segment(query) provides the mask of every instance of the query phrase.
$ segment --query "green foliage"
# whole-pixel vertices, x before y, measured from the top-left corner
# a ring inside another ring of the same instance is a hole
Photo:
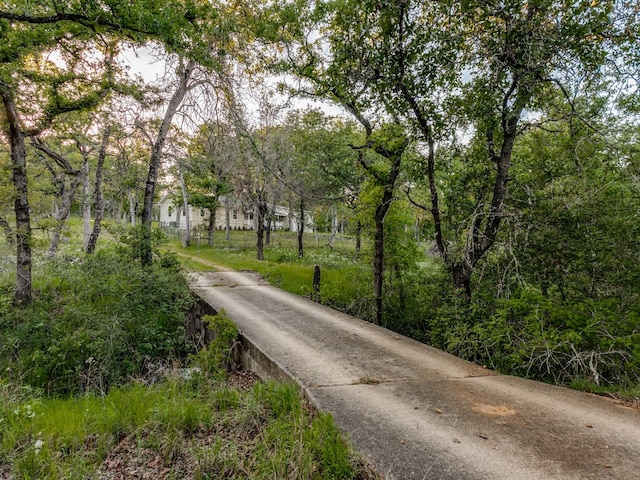
[[[160,259],[161,264],[166,267],[177,267],[176,259],[169,256],[164,259],[159,248],[167,242],[166,236],[162,230],[156,228],[148,229],[141,225],[133,226],[118,224],[104,223],[104,227],[116,240],[117,244],[116,249],[119,254],[135,261],[141,261],[145,253],[150,250],[155,259]]]
[[[432,345],[464,358],[508,374],[513,374],[557,384],[568,384],[580,380],[588,380],[596,384],[625,386],[640,381],[640,357],[639,353],[640,335],[636,329],[640,319],[636,313],[629,313],[626,318],[621,318],[618,305],[612,302],[589,301],[562,303],[544,296],[537,289],[525,288],[507,298],[496,301],[488,291],[485,295],[478,295],[470,302],[446,285],[446,278],[441,278],[441,289],[433,289],[430,297],[422,297],[433,309],[424,316],[424,339]],[[431,277],[432,286],[438,278]]]
[[[228,370],[232,364],[232,360],[233,350],[236,345],[239,333],[236,325],[228,318],[223,310],[215,315],[207,315],[201,318],[207,329],[213,332],[213,338],[210,344],[205,348],[201,350],[193,357],[191,362],[206,379],[221,379],[225,378]]]
[[[38,271],[34,284],[37,294],[31,306],[14,310],[2,317],[0,350],[2,354],[3,371],[8,368],[11,378],[43,389],[49,393],[75,393],[89,390],[106,391],[110,386],[120,384],[129,377],[144,373],[146,364],[164,359],[184,357],[192,348],[187,343],[183,315],[193,302],[184,278],[177,271],[156,266],[144,268],[110,251],[103,251],[82,259],[61,257],[46,262]]]

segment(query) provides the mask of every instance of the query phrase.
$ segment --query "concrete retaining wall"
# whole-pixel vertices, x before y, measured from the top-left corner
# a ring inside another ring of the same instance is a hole
[[[253,372],[264,380],[271,380],[289,383],[295,383],[291,375],[280,365],[261,351],[253,341],[240,332],[238,342],[238,348],[233,353],[234,364]],[[200,297],[196,295],[196,302],[187,315],[187,332],[190,338],[198,348],[205,348],[215,337],[215,332],[207,327],[201,318],[207,315],[216,315],[218,312],[216,308]]]

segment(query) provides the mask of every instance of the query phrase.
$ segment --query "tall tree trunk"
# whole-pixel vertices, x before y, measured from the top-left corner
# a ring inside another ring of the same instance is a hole
[[[148,265],[152,264],[151,229],[152,217],[156,183],[165,143],[173,119],[188,90],[188,84],[192,73],[196,65],[194,60],[189,60],[187,65],[181,64],[181,68],[179,68],[179,84],[169,103],[151,153],[149,169],[145,186],[142,215],[143,236],[144,234],[141,256],[141,264]]]
[[[75,194],[79,186],[83,179],[81,174],[78,171],[72,178],[70,182],[69,188],[63,191],[62,201],[57,212],[56,221],[47,255],[55,255],[57,252],[64,227],[68,219]]]
[[[298,254],[299,258],[303,258],[304,256],[303,238],[304,234],[305,223],[304,218],[305,210],[304,203],[304,199],[301,197],[299,206],[300,210],[299,209],[300,219],[298,225],[297,239],[298,241]]]
[[[185,214],[185,221],[186,229],[182,239],[182,244],[183,248],[191,246],[191,225],[190,210],[188,200],[188,195],[184,178],[184,177],[181,165],[179,168],[179,177],[182,194],[183,203]]]
[[[213,245],[214,233],[216,214],[216,209],[212,208],[210,211],[209,219],[208,224],[208,246],[212,247]]]
[[[93,228],[86,246],[86,254],[92,254],[95,250],[101,230],[101,225],[104,213],[104,202],[102,194],[102,176],[104,164],[106,156],[106,151],[111,131],[111,127],[108,125],[103,133],[103,136],[96,167],[93,204],[95,215]]]
[[[268,206],[265,201],[259,200],[256,206],[257,213],[256,217],[256,234],[257,260],[264,261],[264,223],[268,210]]]
[[[3,231],[7,242],[10,246],[15,246],[15,241],[14,234],[10,225],[6,219],[6,218],[0,216],[0,227]]]
[[[356,254],[359,254],[361,250],[361,246],[362,226],[362,222],[359,220],[357,220],[356,225],[356,233],[355,246],[355,250]]]
[[[373,259],[373,287],[376,312],[376,316],[375,321],[377,325],[382,325],[383,307],[383,295],[384,273],[384,218],[389,207],[385,208],[383,203],[377,206],[374,218],[375,228]]]
[[[338,231],[337,218],[337,207],[332,203],[330,210],[329,217],[330,225],[330,229],[331,233],[329,241],[327,245],[333,250],[333,243],[336,235]]]
[[[26,304],[32,301],[32,272],[31,229],[28,194],[25,136],[21,128],[16,106],[11,90],[6,84],[0,82],[0,93],[4,106],[4,114],[0,119],[1,125],[9,141],[12,165],[12,178],[15,191],[14,209],[16,220],[16,284],[14,292],[14,304]]]
[[[373,287],[376,310],[376,316],[375,320],[378,325],[382,324],[383,312],[384,261],[384,221],[393,201],[397,180],[401,170],[402,156],[407,145],[406,142],[399,147],[396,146],[393,150],[387,149],[382,146],[375,148],[376,153],[386,158],[389,163],[389,172],[387,176],[381,177],[377,172],[364,162],[362,155],[359,155],[359,162],[376,180],[379,185],[383,187],[382,197],[376,208],[374,215],[375,232],[374,237],[373,282]]]
[[[91,204],[92,204],[90,180],[90,174],[88,157],[85,157],[82,171],[83,189],[83,245],[86,251],[91,233]]]
[[[129,217],[130,217],[129,221],[131,226],[134,227],[136,224],[136,211],[137,205],[136,200],[135,193],[131,191],[130,190],[127,194],[129,205]]]
[[[265,239],[265,243],[267,246],[271,245],[271,235],[273,218],[272,215],[267,214],[267,222]]]
[[[230,240],[230,209],[228,196],[226,196],[225,199],[225,241],[229,242]]]

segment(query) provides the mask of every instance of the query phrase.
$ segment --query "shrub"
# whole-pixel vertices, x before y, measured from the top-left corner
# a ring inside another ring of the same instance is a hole
[[[217,380],[224,379],[232,364],[233,349],[237,341],[239,333],[236,325],[228,318],[223,310],[215,315],[205,315],[202,319],[207,328],[213,332],[213,338],[210,344],[192,357],[191,364],[199,370],[200,374],[206,378]]]
[[[0,365],[16,380],[22,380],[49,393],[77,393],[89,390],[106,391],[111,385],[122,384],[128,377],[142,374],[148,364],[170,358],[185,358],[194,348],[187,343],[184,314],[193,302],[185,280],[175,269],[167,269],[156,265],[146,268],[112,251],[102,251],[81,259],[58,258],[47,261],[36,273],[34,301],[29,306],[11,311],[0,324]]]

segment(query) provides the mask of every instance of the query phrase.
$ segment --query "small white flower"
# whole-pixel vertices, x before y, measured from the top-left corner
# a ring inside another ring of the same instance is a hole
[[[35,445],[34,443],[35,451],[36,455],[38,455],[42,449],[43,445],[44,447],[44,443],[41,439],[37,439],[39,440],[36,440]]]

